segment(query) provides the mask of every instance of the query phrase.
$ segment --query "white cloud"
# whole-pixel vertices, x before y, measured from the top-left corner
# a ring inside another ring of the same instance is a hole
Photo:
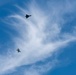
[[[36,63],[40,61],[42,61],[50,56],[52,56],[53,53],[57,51],[59,51],[60,48],[65,46],[70,42],[76,40],[75,35],[72,36],[72,34],[68,34],[68,35],[65,33],[64,32],[61,36],[61,33],[62,25],[60,25],[61,17],[60,13],[60,9],[55,6],[55,10],[56,8],[58,9],[53,11],[55,12],[49,15],[51,16],[47,15],[46,11],[43,10],[38,7],[36,3],[34,7],[34,4],[31,4],[29,7],[29,11],[28,11],[23,8],[23,9],[19,7],[17,8],[19,8],[21,13],[19,13],[12,15],[8,17],[8,20],[11,19],[9,24],[10,28],[12,27],[19,33],[19,37],[15,36],[14,35],[13,41],[15,45],[15,47],[12,52],[10,52],[6,55],[5,56],[1,55],[0,58],[1,58],[0,61],[0,73],[4,73],[8,71],[17,68],[15,67],[19,67],[23,65],[27,65]],[[34,69],[28,68],[30,69],[26,72],[25,70],[25,75],[30,75],[31,71],[33,74],[34,75],[39,75],[41,72],[35,69],[39,68],[38,64],[37,67],[35,64],[36,68]],[[47,66],[47,69],[54,67],[52,66],[54,65],[50,64],[50,68],[47,63],[46,63],[44,67],[44,69],[42,65],[40,66],[42,70],[40,71],[45,72],[46,69],[45,69]],[[27,11],[28,12],[33,15],[29,18],[27,19],[24,17]],[[22,53],[17,53],[16,50],[18,48],[20,48],[21,52]],[[54,64],[57,62],[55,61],[52,63]],[[51,10],[50,8],[49,12]],[[51,61],[50,62],[51,64]],[[45,71],[42,71],[43,70]]]

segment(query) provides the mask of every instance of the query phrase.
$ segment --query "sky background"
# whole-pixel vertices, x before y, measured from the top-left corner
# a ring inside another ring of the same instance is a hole
[[[76,0],[10,0],[4,1],[6,0],[0,0],[0,75],[76,75]],[[31,14],[32,16],[27,19],[25,17],[26,14]],[[19,54],[16,50],[19,48],[21,51]]]

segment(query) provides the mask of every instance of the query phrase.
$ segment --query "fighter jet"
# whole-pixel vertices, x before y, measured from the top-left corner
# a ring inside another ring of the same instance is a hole
[[[26,16],[26,19],[30,17],[31,15],[26,14],[25,18]]]
[[[19,48],[18,47],[17,52],[21,52]]]

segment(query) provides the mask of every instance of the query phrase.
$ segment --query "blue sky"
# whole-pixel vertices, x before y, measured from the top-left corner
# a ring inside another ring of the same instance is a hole
[[[76,5],[76,1],[74,0],[10,0],[4,1],[6,0],[0,0],[0,75],[76,75],[76,20],[76,8],[75,10]],[[25,17],[26,14],[31,14],[32,16],[27,19]],[[20,53],[16,52],[17,48],[18,48],[22,51]]]

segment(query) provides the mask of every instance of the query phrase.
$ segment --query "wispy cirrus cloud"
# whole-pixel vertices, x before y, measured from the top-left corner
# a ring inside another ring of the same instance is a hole
[[[43,61],[45,60],[49,57],[53,57],[52,56],[54,52],[58,52],[60,49],[60,48],[64,47],[68,44],[70,43],[68,42],[74,41],[76,40],[76,36],[72,33],[71,34],[67,32],[68,33],[63,33],[62,30],[63,25],[62,25],[63,23],[61,22],[65,22],[65,21],[62,16],[66,13],[64,9],[63,10],[61,15],[60,12],[61,14],[61,9],[63,8],[62,3],[61,3],[59,7],[61,6],[61,8],[57,8],[56,5],[58,5],[58,3],[54,3],[55,5],[49,8],[47,5],[47,7],[48,12],[37,6],[39,5],[35,2],[36,3],[30,3],[32,4],[28,6],[28,10],[27,10],[24,8],[18,6],[16,7],[20,10],[19,13],[10,15],[11,16],[5,17],[8,19],[7,22],[10,27],[10,29],[13,28],[19,35],[17,36],[11,35],[14,36],[12,39],[14,43],[14,48],[9,50],[8,49],[7,55],[1,55],[0,58],[1,58],[0,61],[0,73],[2,74],[6,72],[9,72],[9,70],[13,70],[17,68],[17,67],[21,67],[23,65],[30,65],[29,69],[28,70],[24,70],[25,73],[23,74],[28,75],[26,74],[31,75],[29,74],[33,73],[33,75],[39,75],[44,72],[47,71],[46,69],[51,69],[55,66],[56,62],[58,62],[58,60],[56,61],[54,61],[55,59],[50,60],[49,58],[50,65],[49,63],[48,65],[48,62],[43,65],[44,64],[40,65],[40,66],[36,64],[36,63],[40,62],[38,61],[45,62],[47,61]],[[32,15],[31,17],[27,19],[24,17],[26,13],[28,13]],[[20,48],[21,52],[22,53],[17,53],[16,50],[18,48]],[[69,6],[72,8],[67,7],[68,11],[69,10],[73,8],[72,6],[74,5]],[[34,65],[35,63],[36,65],[34,67],[31,65]],[[49,12],[51,11],[52,11],[51,14],[50,14]],[[8,21],[10,18],[10,22]],[[51,15],[48,15],[48,13],[49,13],[49,14]],[[50,4],[49,5],[50,7]]]

